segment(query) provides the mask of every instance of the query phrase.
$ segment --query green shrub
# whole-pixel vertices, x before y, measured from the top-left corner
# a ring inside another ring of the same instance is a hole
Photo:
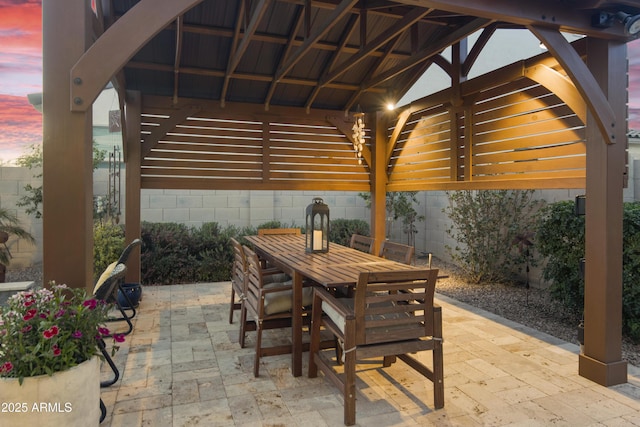
[[[369,225],[366,221],[357,219],[335,219],[330,221],[330,229],[329,240],[331,242],[347,246],[349,245],[352,234],[359,234],[369,236],[370,234],[370,229]]]
[[[580,260],[585,257],[584,234],[584,217],[576,215],[574,211],[574,201],[561,201],[549,205],[544,208],[537,228],[537,250],[546,260],[543,270],[543,279],[550,282],[550,292],[553,298],[562,302],[565,307],[577,313],[582,312],[584,291],[582,276],[580,269]]]
[[[142,246],[141,251],[141,264],[142,284],[164,284],[187,283],[195,281],[197,267],[196,256],[192,249],[192,234],[190,229],[183,224],[171,223],[149,223],[143,222],[141,233]]]
[[[454,248],[447,246],[446,248],[453,260],[460,268],[465,279],[473,283],[513,281],[518,273],[528,266],[535,264],[535,257],[530,247],[533,243],[533,232],[535,228],[535,217],[543,201],[533,199],[534,190],[485,190],[481,191],[467,191],[447,192],[449,199],[449,206],[443,210],[452,221],[452,226],[445,231],[457,244]]]
[[[550,290],[553,297],[563,302],[566,307],[579,314],[584,310],[584,283],[579,264],[585,253],[585,239],[584,217],[574,215],[574,202],[565,201],[552,204],[546,207],[540,220],[537,231],[538,251],[547,258],[543,271],[543,278],[551,282]],[[640,341],[640,203],[625,203],[623,215],[623,292],[622,301],[623,333],[636,341]]]
[[[117,225],[96,223],[93,228],[94,238],[94,266],[93,271],[95,283],[107,266],[113,262],[118,260],[125,246],[125,235],[122,226]]]

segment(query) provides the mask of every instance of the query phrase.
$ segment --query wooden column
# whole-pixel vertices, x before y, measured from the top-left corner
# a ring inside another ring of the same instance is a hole
[[[386,235],[386,203],[387,165],[386,158],[387,126],[388,120],[387,115],[383,112],[378,112],[367,116],[372,118],[372,143],[371,152],[372,152],[370,168],[371,192],[371,234],[375,237],[374,248],[374,254],[378,253],[380,246]]]
[[[71,93],[70,70],[90,44],[91,15],[90,2],[75,0],[44,1],[42,6],[43,24],[43,249],[43,280],[45,285],[52,280],[76,288],[93,289],[93,232],[92,108],[79,112],[71,112],[70,105]]]
[[[124,151],[125,155],[126,181],[125,210],[125,243],[128,244],[141,236],[141,206],[140,202],[141,182],[141,143],[140,139],[141,125],[141,93],[133,91],[126,91],[126,110],[126,134]],[[141,283],[140,247],[138,246],[131,253],[127,262],[126,283]]]
[[[586,236],[585,305],[585,331],[584,353],[579,356],[579,375],[606,386],[627,382],[627,363],[621,360],[622,306],[622,240],[623,184],[625,170],[627,78],[626,45],[619,42],[594,39],[589,39],[587,57],[590,70],[602,89],[615,114],[615,124],[610,128],[612,144],[606,144],[605,139],[597,126],[590,109],[587,117]]]

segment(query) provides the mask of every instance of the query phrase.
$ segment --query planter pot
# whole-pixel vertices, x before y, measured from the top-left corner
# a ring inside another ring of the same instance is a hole
[[[94,358],[68,370],[55,373],[51,376],[45,375],[24,378],[21,386],[17,378],[0,378],[0,425],[8,427],[19,426],[55,427],[63,426],[68,427],[98,426],[100,417],[100,366],[98,357]]]
[[[138,307],[142,294],[142,286],[138,283],[126,283],[122,286],[122,290],[119,290],[118,291],[117,299],[119,304],[124,308],[130,308],[130,304],[124,296],[126,295],[131,303],[133,308]],[[122,291],[124,289],[124,295]]]

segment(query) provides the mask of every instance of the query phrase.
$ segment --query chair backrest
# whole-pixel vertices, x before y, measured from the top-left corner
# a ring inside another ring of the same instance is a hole
[[[136,238],[124,249],[119,258],[117,262],[119,263],[126,264],[130,254],[135,247],[141,245],[141,240],[137,238]]]
[[[379,252],[379,256],[387,259],[403,263],[409,265],[411,265],[414,253],[414,247],[398,243],[387,241],[383,241]]]
[[[349,246],[354,249],[371,254],[373,254],[374,243],[374,239],[372,237],[356,234],[352,234]]]
[[[284,234],[293,235],[301,235],[301,231],[300,228],[263,228],[258,230],[258,235],[286,235]]]
[[[246,272],[247,276],[246,281],[246,302],[252,307],[256,308],[260,306],[260,289],[263,288],[264,283],[262,266],[259,258],[256,253],[247,246],[242,246],[246,261]]]
[[[93,295],[95,299],[102,300],[109,302],[115,298],[115,291],[120,280],[124,279],[126,268],[125,264],[116,262],[114,262],[107,267],[96,283],[94,287]]]
[[[366,272],[360,273],[355,293],[354,305],[356,336],[356,345],[360,345],[400,341],[433,336],[433,323],[434,315],[433,300],[438,271],[437,269],[392,271],[378,272]]]
[[[239,286],[243,289],[245,293],[246,283],[245,281],[247,276],[247,264],[243,248],[241,244],[234,238],[230,238],[233,248],[234,256],[234,260],[232,268],[232,282]]]

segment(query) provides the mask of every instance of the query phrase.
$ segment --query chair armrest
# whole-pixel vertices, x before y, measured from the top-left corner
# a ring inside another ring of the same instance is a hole
[[[336,298],[333,296],[323,288],[318,287],[314,287],[314,295],[322,300],[323,305],[325,303],[333,308],[338,314],[346,319],[352,319],[356,317],[352,308],[342,303],[339,298]]]

